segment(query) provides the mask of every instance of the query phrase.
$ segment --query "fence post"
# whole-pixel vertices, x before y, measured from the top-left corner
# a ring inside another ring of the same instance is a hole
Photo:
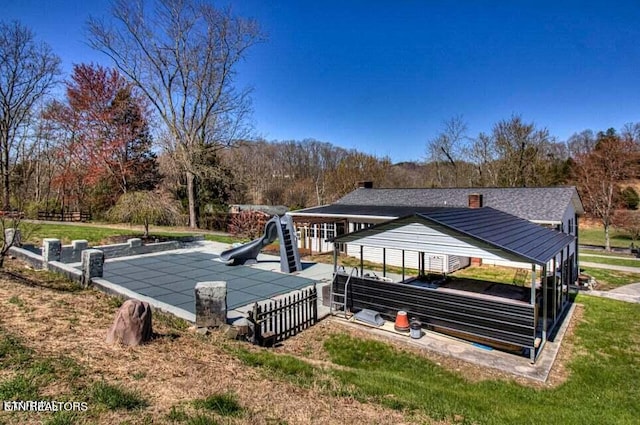
[[[5,242],[6,245],[20,247],[21,245],[21,232],[19,228],[6,228],[4,232],[5,232],[4,238]]]
[[[254,303],[253,309],[249,313],[249,317],[254,326],[253,337],[253,343],[256,344],[262,339],[261,325],[260,320],[258,308],[258,303]]]
[[[44,265],[48,270],[48,263],[54,261],[60,261],[61,251],[61,243],[59,239],[51,238],[44,238],[43,241],[43,249],[42,253]]]
[[[317,291],[315,282],[312,291],[313,296],[311,300],[312,304],[312,320],[313,318],[312,324],[313,324],[317,323],[318,313],[317,299],[318,299],[317,295]]]

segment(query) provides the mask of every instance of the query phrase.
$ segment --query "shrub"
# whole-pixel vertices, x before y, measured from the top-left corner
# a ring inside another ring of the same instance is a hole
[[[264,228],[267,218],[263,213],[249,210],[244,210],[232,215],[228,229],[229,233],[233,235],[250,239],[255,239],[264,232]]]
[[[640,197],[634,188],[629,186],[622,190],[621,193],[622,202],[626,208],[632,210],[636,210],[640,201]]]

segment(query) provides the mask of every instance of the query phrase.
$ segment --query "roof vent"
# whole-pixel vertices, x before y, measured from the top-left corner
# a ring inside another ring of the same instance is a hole
[[[372,189],[373,187],[373,182],[371,181],[360,181],[362,182],[358,182],[358,188]]]

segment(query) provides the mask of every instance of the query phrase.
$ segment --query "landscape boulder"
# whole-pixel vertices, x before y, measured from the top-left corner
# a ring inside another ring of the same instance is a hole
[[[129,346],[136,346],[141,344],[150,340],[152,335],[152,312],[149,304],[138,300],[126,300],[118,311],[111,327],[107,333],[106,342],[110,344],[119,343]]]

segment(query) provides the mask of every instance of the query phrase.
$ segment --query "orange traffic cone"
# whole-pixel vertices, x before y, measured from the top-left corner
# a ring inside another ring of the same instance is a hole
[[[401,332],[408,332],[410,329],[410,325],[408,319],[407,312],[405,311],[398,311],[395,322],[394,327],[395,330]]]

